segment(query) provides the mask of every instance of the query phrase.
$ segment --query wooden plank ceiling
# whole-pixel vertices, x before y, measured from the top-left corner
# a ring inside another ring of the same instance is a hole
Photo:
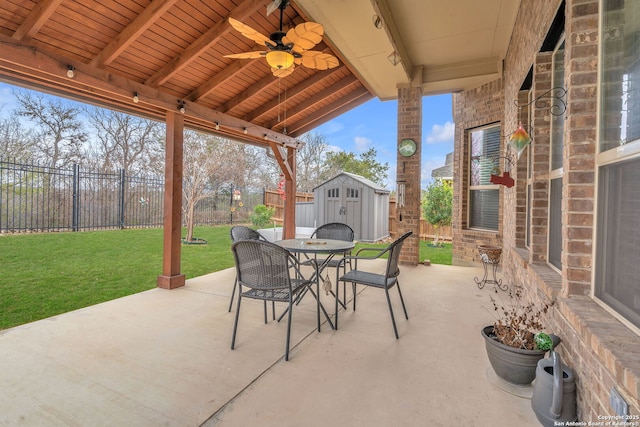
[[[227,20],[231,16],[268,36],[279,28],[279,9],[267,17],[266,10],[270,0],[3,0],[0,4],[0,80],[50,92],[99,105],[163,120],[168,109],[177,109],[184,103],[186,126],[218,133],[259,145],[278,142],[286,146],[296,146],[295,138],[338,115],[372,98],[371,93],[346,64],[338,51],[325,39],[313,49],[333,54],[341,61],[338,67],[327,70],[313,70],[300,65],[287,77],[275,78],[264,58],[245,60],[223,58],[228,54],[264,50],[232,28]],[[301,15],[294,1],[284,11],[284,30],[309,20]],[[67,77],[69,67],[74,68],[72,77]],[[137,92],[138,103],[132,99]]]

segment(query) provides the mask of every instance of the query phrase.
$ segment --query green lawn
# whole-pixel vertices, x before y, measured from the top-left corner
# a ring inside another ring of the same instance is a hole
[[[157,276],[161,274],[163,235],[162,229],[129,229],[92,232],[0,235],[0,330],[154,288]],[[194,236],[208,240],[209,245],[183,245],[181,271],[188,279],[233,266],[233,257],[230,251],[229,226],[195,228]],[[451,244],[439,249],[430,247],[421,241],[420,260],[429,259],[436,264],[451,264]]]

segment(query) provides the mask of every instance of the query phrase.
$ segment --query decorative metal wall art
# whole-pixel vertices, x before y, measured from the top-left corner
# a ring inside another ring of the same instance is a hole
[[[490,182],[494,184],[504,185],[508,188],[512,187],[515,183],[514,179],[510,176],[510,171],[513,165],[519,160],[521,155],[534,139],[531,135],[533,128],[530,126],[524,126],[521,120],[517,129],[504,137],[508,138],[506,151],[496,156],[493,161],[495,165],[494,169],[491,173]],[[554,87],[545,92],[527,103],[520,104],[517,100],[512,101],[518,110],[518,118],[522,109],[533,105],[534,109],[548,109],[550,114],[554,116],[560,116],[564,114],[567,108],[566,99],[567,90],[563,87]],[[500,166],[502,161],[504,161],[504,172],[502,173]]]

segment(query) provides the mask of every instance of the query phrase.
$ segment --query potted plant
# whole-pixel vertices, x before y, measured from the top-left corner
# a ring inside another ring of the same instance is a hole
[[[522,386],[530,384],[535,377],[537,363],[552,346],[545,337],[552,339],[554,347],[560,339],[552,335],[540,334],[543,330],[542,319],[554,302],[547,303],[539,307],[532,303],[523,303],[523,289],[521,285],[515,285],[506,293],[509,303],[504,304],[504,298],[491,296],[490,300],[493,306],[494,324],[482,328],[482,335],[485,340],[486,349],[492,368],[499,377],[509,383]],[[494,291],[498,295],[498,289],[494,287]]]

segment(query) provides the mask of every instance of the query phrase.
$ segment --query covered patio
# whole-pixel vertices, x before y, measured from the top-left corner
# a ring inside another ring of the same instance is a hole
[[[307,297],[293,314],[291,361],[283,361],[285,322],[264,324],[261,303],[244,302],[236,350],[229,350],[234,314],[227,311],[235,270],[230,269],[188,280],[185,286],[171,291],[155,289],[0,332],[0,384],[0,425],[97,426],[101,425],[170,426],[316,426],[335,425],[358,426],[448,426],[453,425],[538,426],[530,401],[504,392],[489,381],[486,371],[489,366],[479,329],[492,321],[488,308],[490,289],[479,290],[472,279],[482,272],[473,266],[404,266],[400,277],[410,319],[398,319],[400,340],[394,338],[383,292],[373,289],[359,289],[358,309],[342,311],[339,331],[332,331],[325,322],[320,333],[316,331],[315,303]],[[397,293],[392,291],[392,303],[399,304]]]

